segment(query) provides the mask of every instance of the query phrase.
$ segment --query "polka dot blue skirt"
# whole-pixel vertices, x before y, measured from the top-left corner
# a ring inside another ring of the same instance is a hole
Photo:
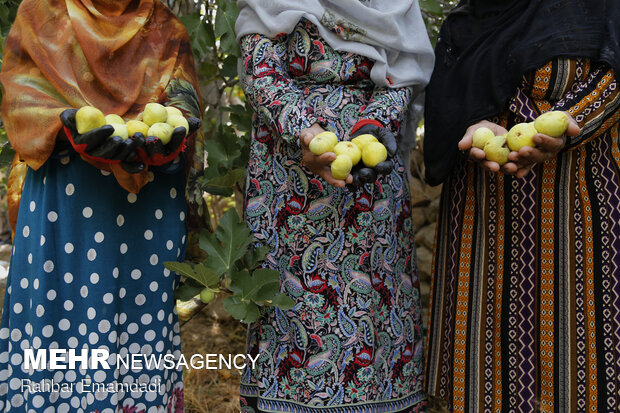
[[[0,331],[0,411],[39,413],[86,412],[110,413],[117,412],[183,412],[182,372],[173,361],[180,357],[180,339],[173,292],[179,279],[164,267],[162,262],[182,260],[186,242],[184,179],[182,164],[151,170],[149,183],[137,195],[129,193],[119,186],[112,174],[98,170],[76,156],[51,158],[39,171],[28,170],[21,201]],[[72,367],[69,358],[72,352],[89,360],[76,358]],[[100,362],[107,355],[107,363]]]

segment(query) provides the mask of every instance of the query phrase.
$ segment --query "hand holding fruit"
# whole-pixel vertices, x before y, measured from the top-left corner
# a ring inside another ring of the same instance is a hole
[[[388,129],[371,124],[368,124],[357,130],[352,136],[351,142],[357,145],[362,152],[362,162],[353,169],[354,184],[371,183],[375,181],[378,175],[383,175],[388,174],[392,171],[394,164],[391,158],[397,154],[397,143],[396,138]]]
[[[352,183],[352,177],[347,170],[346,178],[337,178],[332,174],[331,164],[336,160],[337,156],[332,150],[337,141],[337,137],[331,133],[327,133],[319,124],[314,124],[310,127],[301,131],[299,140],[302,151],[302,163],[315,174],[323,178],[329,184],[336,187],[343,187],[348,183]],[[341,161],[336,164],[336,174],[341,171],[344,176],[344,169],[342,169],[342,165],[338,166]]]
[[[373,125],[368,125],[361,128],[356,133],[351,141],[339,141],[334,133],[325,131],[318,125],[313,125],[312,127],[303,131],[300,137],[303,155],[303,162],[316,174],[322,177],[330,184],[341,188],[346,184],[352,184],[356,185],[374,182],[379,174],[388,174],[393,168],[393,161],[387,160],[388,156],[393,156],[397,150],[395,137],[389,130]]]
[[[88,157],[108,163],[119,163],[128,173],[136,173],[144,170],[145,164],[160,165],[172,161],[184,148],[186,137],[196,131],[200,126],[200,120],[196,118],[185,118],[180,110],[171,106],[167,107],[157,103],[148,103],[141,115],[143,120],[131,120],[127,122],[121,117],[115,114],[104,115],[100,110],[91,106],[85,106],[79,109],[68,109],[61,114],[61,120],[71,135],[69,139],[77,152],[81,153]]]
[[[183,150],[186,137],[192,134],[199,128],[201,123],[200,119],[191,117],[186,119],[180,110],[171,106],[166,106],[156,103],[150,103],[146,105],[142,115],[143,129],[146,129],[146,133],[142,130],[136,133],[144,139],[144,147],[140,151],[141,156],[147,164],[160,165],[171,161]]]
[[[564,112],[555,111],[544,113],[535,120],[534,125],[537,129],[538,133],[532,137],[535,147],[525,146],[510,154],[509,158],[511,162],[506,165],[505,172],[521,177],[526,175],[532,167],[549,159],[556,157],[559,152],[563,150],[566,144],[567,137],[577,136],[580,132],[580,128],[572,117]],[[562,115],[559,119],[554,120],[558,113]],[[553,122],[547,122],[550,118]],[[560,132],[565,129],[564,133]]]
[[[464,137],[459,143],[459,148],[463,151],[469,150],[469,157],[481,163],[488,170],[495,172],[501,169],[504,173],[515,175],[519,178],[525,176],[534,165],[556,156],[558,152],[562,150],[565,144],[565,135],[574,136],[579,133],[579,129],[575,121],[566,112],[552,111],[541,115],[533,122],[516,124],[508,131],[502,127],[487,121],[481,121],[468,128]]]
[[[88,157],[106,162],[118,162],[128,173],[138,173],[144,169],[144,164],[135,160],[138,143],[132,139],[128,139],[125,131],[110,124],[106,124],[106,120],[102,112],[92,106],[86,106],[80,109],[68,109],[62,112],[60,116],[61,122],[69,132],[68,137],[76,151]]]

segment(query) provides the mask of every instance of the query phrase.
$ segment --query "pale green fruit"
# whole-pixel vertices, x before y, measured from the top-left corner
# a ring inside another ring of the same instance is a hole
[[[133,136],[134,134],[139,132],[143,134],[144,136],[148,136],[148,134],[149,126],[145,123],[141,121],[137,120],[130,120],[125,124],[127,125],[128,133],[129,136]]]
[[[488,143],[484,148],[485,156],[487,160],[495,162],[499,164],[500,166],[505,164],[508,160],[508,155],[510,151],[507,147],[499,145],[492,143]]]
[[[355,165],[360,161],[362,154],[360,148],[355,144],[351,142],[347,141],[338,142],[334,147],[333,152],[337,155],[345,155],[350,157],[353,165]]]
[[[158,103],[148,103],[145,108],[142,114],[142,121],[148,125],[151,126],[156,123],[162,123],[166,122],[168,114],[166,108],[162,105]]]
[[[78,110],[75,117],[76,125],[77,130],[79,134],[83,134],[91,130],[104,126],[106,123],[104,114],[98,109],[94,107],[90,106],[84,106]]]
[[[203,303],[207,304],[212,301],[215,296],[215,292],[209,288],[205,288],[201,290],[200,295],[200,299]]]
[[[338,142],[337,136],[332,132],[327,131],[318,134],[312,139],[309,145],[309,148],[312,153],[316,155],[320,155],[324,153],[333,151],[333,149]]]
[[[362,134],[352,139],[351,142],[352,142],[358,146],[360,150],[363,150],[366,145],[371,142],[378,142],[378,140],[374,135],[368,134]]]
[[[550,111],[539,116],[534,122],[534,126],[538,132],[553,137],[561,137],[566,131],[569,124],[569,117],[565,112],[559,111]]]
[[[105,116],[106,125],[107,124],[125,124],[125,123],[124,119],[120,116],[115,114],[109,114]]]
[[[387,150],[383,144],[379,142],[369,142],[364,148],[362,152],[362,160],[365,166],[373,168],[378,164],[386,160],[387,158]]]
[[[172,116],[183,116],[183,113],[178,108],[171,106],[166,106],[165,109],[166,109],[168,118],[169,118]]]
[[[353,166],[352,161],[350,157],[346,155],[338,155],[334,161],[330,165],[331,170],[332,174],[336,179],[345,180],[348,176]]]
[[[334,146],[338,143],[338,138],[336,134],[330,131],[325,131],[315,135],[314,139],[315,138],[319,137],[323,138],[327,138]]]
[[[178,127],[184,127],[186,131],[186,134],[189,130],[189,127],[188,122],[184,116],[180,115],[171,115],[173,116],[169,116],[166,123],[170,125],[175,129]]]
[[[173,130],[172,126],[166,123],[159,122],[150,126],[148,131],[147,136],[154,136],[159,138],[164,145],[170,141]]]
[[[500,146],[505,146],[506,144],[506,134],[502,135],[499,135],[491,137],[488,141],[487,144],[492,144]]]
[[[114,131],[111,136],[118,136],[122,138],[124,140],[128,139],[129,136],[128,131],[126,124],[114,123],[112,123],[108,125],[110,125],[114,127]]]
[[[474,131],[472,142],[472,147],[477,147],[475,148],[483,149],[487,142],[495,136],[493,132],[489,128],[485,127],[480,127]]]
[[[537,134],[538,132],[533,123],[520,123],[513,126],[509,131],[506,136],[506,142],[511,151],[519,151],[523,146],[535,147],[536,145],[533,140],[533,136]]]

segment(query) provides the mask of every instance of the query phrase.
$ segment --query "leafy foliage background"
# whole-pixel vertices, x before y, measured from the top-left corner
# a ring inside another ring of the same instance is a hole
[[[285,309],[293,305],[292,300],[279,292],[279,274],[274,270],[260,269],[260,264],[266,255],[267,247],[255,244],[249,230],[240,218],[242,214],[242,182],[248,161],[252,111],[246,105],[237,75],[237,60],[241,54],[235,38],[234,25],[239,11],[235,0],[162,0],[183,22],[190,36],[199,78],[200,92],[205,108],[202,119],[202,131],[205,138],[205,148],[208,153],[207,164],[201,183],[208,205],[207,220],[213,230],[204,230],[200,235],[200,247],[206,254],[203,263],[165,263],[168,268],[184,276],[185,282],[177,291],[177,298],[188,300],[206,288],[217,293],[227,291],[224,307],[234,318],[249,323],[257,319],[263,306],[275,305]],[[456,0],[419,0],[429,35],[434,44],[440,24],[448,10],[456,4]],[[0,0],[0,64],[5,41],[21,0]],[[0,194],[6,191],[6,176],[14,153],[8,143],[4,128],[0,121],[0,173],[4,173],[4,179],[0,181]]]

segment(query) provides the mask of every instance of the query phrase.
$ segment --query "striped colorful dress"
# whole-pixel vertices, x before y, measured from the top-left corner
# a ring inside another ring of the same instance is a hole
[[[620,410],[620,150],[618,146],[620,107],[617,79],[609,67],[577,59],[556,59],[526,75],[505,111],[492,121],[508,126],[533,119],[541,113],[553,109],[569,111],[583,129],[580,135],[569,139],[566,147],[557,157],[537,166],[523,179],[486,172],[472,162],[461,159],[443,188],[433,269],[432,306],[426,384],[430,395],[440,399],[450,411],[465,412],[586,412],[610,412]]]

